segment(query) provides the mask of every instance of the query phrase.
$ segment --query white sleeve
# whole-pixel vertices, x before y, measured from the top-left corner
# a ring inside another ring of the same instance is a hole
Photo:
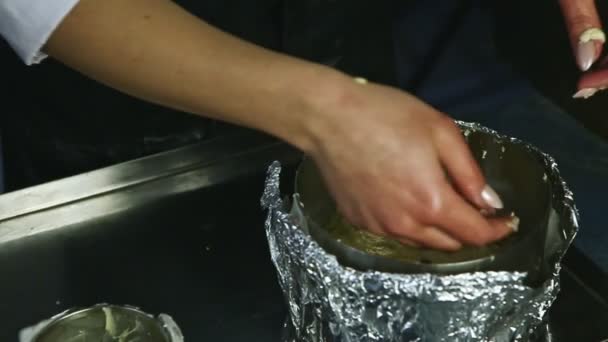
[[[80,0],[0,0],[0,33],[27,65],[38,63],[43,60],[46,56],[41,50],[43,46],[55,29],[76,4]]]

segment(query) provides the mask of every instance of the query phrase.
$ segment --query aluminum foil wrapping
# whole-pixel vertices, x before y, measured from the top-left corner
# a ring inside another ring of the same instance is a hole
[[[261,206],[268,210],[266,229],[272,260],[278,273],[278,279],[288,306],[289,316],[287,324],[291,326],[292,334],[285,340],[310,342],[421,341],[535,341],[539,339],[538,332],[546,328],[547,312],[558,294],[560,263],[578,228],[578,214],[570,191],[560,175],[555,160],[534,147],[512,138],[505,137],[479,125],[459,122],[466,136],[471,131],[485,132],[518,144],[524,144],[530,151],[539,155],[545,164],[548,178],[553,187],[553,212],[551,220],[558,220],[560,242],[548,247],[549,253],[550,276],[539,287],[529,288],[524,281],[526,274],[517,272],[481,272],[452,275],[417,274],[393,274],[378,272],[365,272],[342,266],[335,257],[324,250],[306,232],[305,223],[291,215],[279,189],[281,165],[276,161],[269,167]]]

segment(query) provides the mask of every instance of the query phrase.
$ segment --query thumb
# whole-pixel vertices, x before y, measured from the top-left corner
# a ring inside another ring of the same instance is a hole
[[[602,47],[606,37],[601,29],[601,23],[599,18],[594,0],[560,0],[560,6],[562,11],[577,64],[582,71],[587,71],[597,59],[600,56]]]

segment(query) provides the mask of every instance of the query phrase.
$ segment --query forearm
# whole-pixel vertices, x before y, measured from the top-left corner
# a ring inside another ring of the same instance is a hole
[[[315,119],[301,114],[316,112],[312,107],[319,105],[319,94],[330,92],[347,78],[328,68],[263,49],[222,32],[198,19],[168,0],[82,0],[52,35],[44,49],[49,55],[92,78],[141,99],[200,115],[265,131],[305,149],[310,145],[310,135]]]

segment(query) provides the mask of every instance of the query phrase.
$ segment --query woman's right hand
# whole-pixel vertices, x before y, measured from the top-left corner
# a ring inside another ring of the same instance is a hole
[[[342,214],[353,224],[366,228],[373,233],[395,237],[404,242],[445,250],[458,250],[463,244],[483,245],[502,238],[517,229],[518,218],[487,219],[480,212],[481,208],[489,211],[503,207],[500,198],[487,184],[459,129],[451,119],[405,92],[385,86],[350,82],[346,86],[331,90],[319,102],[312,117],[322,118],[311,122],[310,131],[314,133],[308,151],[316,162]]]
[[[342,212],[351,222],[379,234],[395,236],[405,241],[437,248],[453,250],[464,244],[480,245],[499,239],[512,231],[505,221],[487,220],[478,211],[501,206],[498,197],[488,188],[459,131],[451,120],[404,92],[373,84],[359,84],[332,69],[264,49],[234,37],[202,21],[168,0],[109,0],[103,1],[81,0],[53,33],[44,48],[45,52],[81,73],[128,94],[153,103],[227,122],[265,131],[300,147],[314,158]],[[458,192],[448,182],[444,169],[455,182]]]

